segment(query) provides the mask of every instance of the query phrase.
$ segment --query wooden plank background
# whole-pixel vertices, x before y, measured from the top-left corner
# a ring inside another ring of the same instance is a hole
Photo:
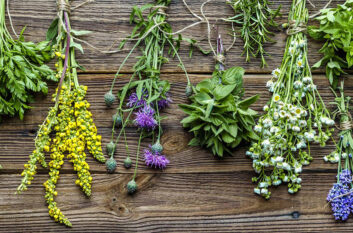
[[[272,198],[267,201],[253,194],[254,185],[250,180],[254,174],[251,164],[251,160],[245,157],[246,146],[236,150],[233,156],[218,160],[205,150],[187,146],[190,135],[178,124],[184,115],[177,105],[188,101],[184,96],[185,78],[176,61],[172,59],[163,68],[163,77],[172,83],[172,95],[175,102],[164,113],[169,118],[162,123],[165,130],[162,140],[167,155],[171,162],[167,170],[160,172],[146,168],[141,161],[137,181],[140,190],[133,196],[127,196],[125,185],[131,178],[133,170],[126,170],[121,166],[124,156],[123,146],[119,146],[117,155],[119,166],[115,175],[106,174],[105,167],[89,157],[88,161],[94,179],[92,197],[87,199],[74,183],[76,175],[69,164],[64,165],[58,188],[58,205],[74,225],[69,229],[52,221],[48,215],[44,199],[44,190],[42,183],[48,178],[47,171],[41,169],[27,192],[20,195],[13,195],[21,179],[19,174],[34,146],[33,142],[37,128],[46,116],[48,107],[52,105],[48,97],[38,96],[32,110],[27,113],[24,121],[9,119],[0,124],[0,163],[4,168],[0,173],[0,232],[37,232],[44,231],[61,232],[65,231],[78,232],[245,232],[286,232],[352,232],[353,220],[349,219],[346,223],[338,223],[334,221],[331,211],[326,204],[326,195],[335,180],[336,166],[324,163],[322,157],[334,149],[331,143],[324,149],[314,145],[312,151],[314,162],[302,170],[303,186],[300,192],[294,195],[289,195],[285,186],[273,189]],[[87,41],[104,50],[119,38],[126,36],[132,28],[128,21],[131,7],[149,2],[141,0],[99,0],[74,11],[72,15],[72,26],[76,29],[93,30],[94,34],[84,37]],[[90,50],[85,45],[85,55],[78,55],[78,60],[87,70],[79,75],[80,82],[89,86],[87,98],[90,103],[95,122],[106,144],[109,140],[111,125],[111,115],[115,111],[104,106],[103,94],[108,90],[115,72],[125,56],[126,52],[109,55]],[[283,31],[278,31],[275,36],[276,43],[267,46],[269,68],[259,69],[259,59],[252,59],[251,63],[246,63],[241,55],[242,41],[238,39],[235,46],[227,55],[227,67],[236,65],[246,68],[245,86],[247,97],[256,93],[261,93],[261,97],[254,107],[259,111],[270,96],[265,87],[265,83],[269,79],[271,70],[280,65],[286,37]],[[56,13],[55,0],[11,0],[10,5],[15,29],[19,32],[24,25],[28,26],[25,35],[27,40],[39,41],[44,38],[45,32]],[[188,49],[185,45],[181,51],[181,56],[184,61],[194,83],[210,76],[214,66],[213,59],[196,51],[192,59],[188,58]],[[195,21],[187,11],[180,0],[173,0],[169,12],[169,20],[175,31]],[[212,20],[232,14],[231,10],[220,0],[215,0],[206,7],[207,14]],[[315,72],[315,81],[326,103],[334,100],[321,70]],[[206,25],[200,25],[187,31],[183,34],[200,40],[206,47]],[[309,40],[309,63],[314,64],[320,57],[318,51],[320,44]],[[275,1],[274,6],[282,5],[280,22],[285,22],[291,1],[287,0]],[[118,82],[117,89],[125,84],[135,60],[131,58],[123,71],[124,75]],[[134,129],[128,129],[127,135],[132,153],[136,151],[137,136]],[[232,42],[226,32],[231,28],[226,24],[219,24],[226,46]],[[310,0],[316,7],[308,6],[311,14],[324,6],[327,1],[321,0]],[[187,0],[192,9],[198,12],[203,0]],[[353,81],[346,81],[347,94],[353,95]],[[56,84],[52,84],[49,89],[51,94]],[[332,6],[345,1],[333,1]],[[142,146],[147,146],[149,142],[144,142]],[[80,2],[74,0],[74,5]],[[138,56],[138,52],[132,56]]]

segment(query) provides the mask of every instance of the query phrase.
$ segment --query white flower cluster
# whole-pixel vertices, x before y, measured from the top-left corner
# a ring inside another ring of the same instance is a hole
[[[268,189],[272,185],[277,186],[283,183],[288,183],[288,192],[293,193],[297,192],[301,186],[302,179],[298,177],[302,170],[302,166],[309,164],[312,158],[306,151],[310,143],[314,142],[324,145],[331,135],[329,128],[336,123],[329,117],[329,113],[322,102],[317,101],[315,97],[319,95],[311,77],[309,64],[307,64],[305,51],[306,43],[305,39],[299,39],[291,42],[288,50],[287,61],[284,60],[281,69],[275,69],[272,73],[272,78],[266,85],[270,92],[274,93],[272,98],[269,104],[263,107],[265,114],[259,119],[258,124],[254,126],[254,131],[259,135],[260,139],[257,143],[253,143],[250,149],[246,153],[253,161],[254,171],[260,175],[252,180],[258,184],[254,192],[268,199],[271,194]],[[266,174],[272,167],[272,173],[269,175]]]

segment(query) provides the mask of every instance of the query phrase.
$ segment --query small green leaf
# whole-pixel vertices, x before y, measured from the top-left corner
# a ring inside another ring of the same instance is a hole
[[[230,94],[231,94],[237,85],[238,84],[234,84],[230,85],[218,85],[214,90],[214,95],[216,99],[216,100],[220,100],[225,98]]]
[[[46,40],[51,41],[55,38],[57,37],[58,33],[58,25],[59,19],[57,18],[55,18],[52,22],[48,29],[47,33],[46,34]]]

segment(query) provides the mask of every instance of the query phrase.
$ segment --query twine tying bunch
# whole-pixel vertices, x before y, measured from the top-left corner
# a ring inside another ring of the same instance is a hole
[[[351,114],[349,112],[346,112],[338,114],[341,115],[341,120],[343,115],[344,116],[348,117],[348,119],[341,122],[340,123],[339,130],[349,130],[353,129],[353,125],[352,118]]]
[[[298,22],[298,23],[294,20],[290,20],[289,23],[288,30],[287,28],[286,34],[288,35],[292,35],[302,32],[306,32],[307,28],[306,24],[302,22]]]
[[[223,54],[218,54],[214,56],[215,61],[224,65],[226,58]]]
[[[163,15],[168,16],[166,12],[166,11],[168,8],[167,6],[157,5],[152,7],[153,10],[157,9],[157,13]]]
[[[341,122],[340,125],[340,130],[349,130],[353,129],[353,126],[352,121],[346,120],[348,121]]]
[[[71,7],[69,3],[70,2],[68,2],[65,0],[57,0],[57,4],[58,12],[63,11],[67,12],[69,15],[71,12]]]

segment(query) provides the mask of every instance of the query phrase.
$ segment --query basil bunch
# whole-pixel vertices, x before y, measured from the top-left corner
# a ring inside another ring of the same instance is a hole
[[[255,123],[254,119],[257,115],[257,112],[249,108],[258,98],[258,95],[242,100],[244,92],[243,87],[243,81],[244,69],[240,67],[234,67],[224,71],[216,69],[211,78],[204,80],[197,84],[194,91],[196,93],[190,97],[191,104],[183,104],[179,105],[184,112],[189,115],[181,121],[184,128],[188,128],[194,134],[194,138],[190,141],[189,145],[194,146],[201,146],[210,149],[214,155],[221,157],[226,153],[231,154],[231,150],[239,145],[242,140],[249,141],[258,139],[252,128]]]
[[[353,14],[352,10],[353,4],[353,0],[347,0],[343,5],[339,5],[335,8],[323,9],[320,15],[315,19],[320,22],[320,26],[314,26],[308,27],[309,36],[317,40],[324,40],[325,42],[323,46],[319,51],[323,54],[323,58],[312,67],[314,68],[318,68],[322,66],[326,66],[326,75],[329,80],[331,85],[335,88],[337,87],[338,79],[342,74],[346,74],[343,69],[351,68],[353,64],[353,41],[352,37],[353,31]]]

